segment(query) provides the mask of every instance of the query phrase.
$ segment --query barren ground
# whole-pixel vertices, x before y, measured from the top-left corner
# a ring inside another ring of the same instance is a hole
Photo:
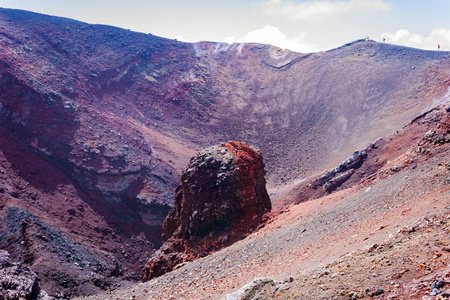
[[[231,140],[242,141],[262,150],[274,205],[282,214],[260,232],[233,246],[149,283],[147,289],[148,298],[197,298],[222,297],[255,277],[268,276],[278,279],[305,274],[348,253],[383,241],[403,225],[411,225],[424,216],[413,209],[446,193],[445,170],[436,170],[438,159],[445,160],[445,152],[429,153],[416,157],[414,164],[405,162],[403,155],[428,129],[425,125],[403,139],[385,140],[367,159],[369,167],[359,170],[333,194],[328,195],[320,189],[311,190],[302,178],[324,171],[379,138],[394,133],[413,118],[438,104],[450,102],[450,52],[427,51],[372,41],[356,41],[326,52],[303,54],[259,44],[186,43],[104,25],[93,25],[73,20],[2,8],[0,12],[0,247],[10,253],[13,260],[29,267],[40,277],[43,288],[52,296],[64,298],[98,293],[138,280],[145,262],[161,244],[161,225],[173,203],[176,186],[189,158],[204,147]],[[388,171],[400,163],[398,172]],[[123,290],[113,295],[127,295]],[[401,218],[395,217],[405,210]]]
[[[409,158],[421,163],[410,163],[398,172],[385,172],[392,165],[388,164],[377,172],[378,179],[364,181],[354,187],[338,191],[327,196],[291,206],[265,227],[242,241],[212,255],[184,265],[174,271],[154,280],[108,294],[90,297],[89,299],[126,299],[133,297],[140,299],[221,299],[255,278],[266,277],[281,281],[291,277],[295,280],[267,298],[289,299],[297,295],[298,299],[348,299],[354,297],[367,297],[381,286],[385,292],[378,297],[384,298],[388,295],[396,295],[397,299],[419,299],[431,291],[429,285],[439,276],[448,279],[449,240],[448,235],[448,224],[450,216],[450,198],[449,171],[445,165],[450,159],[448,155],[449,145],[445,144],[431,148],[429,154],[418,154],[407,151],[418,147],[403,150]],[[400,156],[396,163],[405,160],[405,156]]]

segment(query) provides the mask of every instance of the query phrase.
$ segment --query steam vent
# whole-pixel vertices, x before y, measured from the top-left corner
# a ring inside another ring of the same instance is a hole
[[[146,264],[143,271],[143,280],[148,280],[162,275],[172,270],[178,264],[198,258],[229,245],[243,238],[262,223],[265,214],[271,210],[271,203],[265,185],[265,173],[263,161],[261,154],[245,144],[238,142],[230,142],[205,149],[192,159],[183,173],[175,194],[175,204],[163,224],[163,245]]]

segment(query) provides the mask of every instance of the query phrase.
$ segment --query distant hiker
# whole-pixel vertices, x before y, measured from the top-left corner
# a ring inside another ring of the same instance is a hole
[[[385,38],[383,38],[383,43],[385,43]]]
[[[438,50],[440,50],[440,44],[438,44]]]

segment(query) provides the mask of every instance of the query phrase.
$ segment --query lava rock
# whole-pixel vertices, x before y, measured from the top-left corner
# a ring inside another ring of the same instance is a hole
[[[323,186],[324,191],[329,192],[339,186],[353,175],[354,171],[355,170],[351,169],[341,174],[334,177],[325,183]]]
[[[363,150],[355,152],[345,160],[343,161],[337,166],[311,182],[311,185],[315,187],[322,185],[325,191],[329,192],[339,186],[353,175],[354,171],[364,160],[367,156],[367,152],[376,146],[373,144],[371,144]]]
[[[250,282],[245,285],[233,293],[226,296],[225,300],[251,299],[268,299],[267,295],[267,291],[273,295],[277,285],[276,286],[277,282],[272,279],[268,278],[255,278]],[[267,297],[257,297],[264,293],[265,293]]]
[[[441,296],[443,297],[450,298],[450,292],[447,291],[447,292],[442,293]]]
[[[445,282],[442,278],[438,278],[435,282],[432,283],[431,288],[432,289],[438,289],[444,286]]]
[[[12,266],[13,263],[12,260],[11,260],[8,252],[4,250],[0,250],[0,267],[1,269]]]
[[[9,253],[3,250],[0,250],[0,299],[32,299],[49,300],[53,299],[43,290],[38,282],[38,276],[28,268],[20,264],[14,264],[10,258]]]
[[[185,261],[190,261],[198,257],[205,256],[212,252],[229,245],[247,235],[263,222],[265,214],[271,210],[271,203],[265,185],[265,174],[263,160],[261,154],[245,144],[238,142],[230,142],[225,144],[207,148],[191,159],[181,178],[181,183],[178,187],[175,194],[175,204],[163,224],[162,233],[164,243],[161,249],[149,260],[144,268],[143,279],[148,280],[170,271],[177,265]]]
[[[377,289],[377,290],[370,294],[371,297],[380,295],[384,293],[384,289],[380,287],[380,288]]]
[[[435,296],[441,293],[441,291],[437,288],[433,288],[430,294],[430,296]]]

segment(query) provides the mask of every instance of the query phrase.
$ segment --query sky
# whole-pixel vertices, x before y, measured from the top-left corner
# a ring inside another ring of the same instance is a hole
[[[0,7],[22,9],[52,15],[66,17],[94,24],[106,24],[164,37],[190,42],[209,41],[233,43],[256,42],[274,45],[284,49],[306,53],[332,49],[352,41],[366,37],[380,42],[384,39],[389,43],[436,51],[439,43],[442,51],[450,51],[450,0],[225,0],[119,0],[0,0]]]

